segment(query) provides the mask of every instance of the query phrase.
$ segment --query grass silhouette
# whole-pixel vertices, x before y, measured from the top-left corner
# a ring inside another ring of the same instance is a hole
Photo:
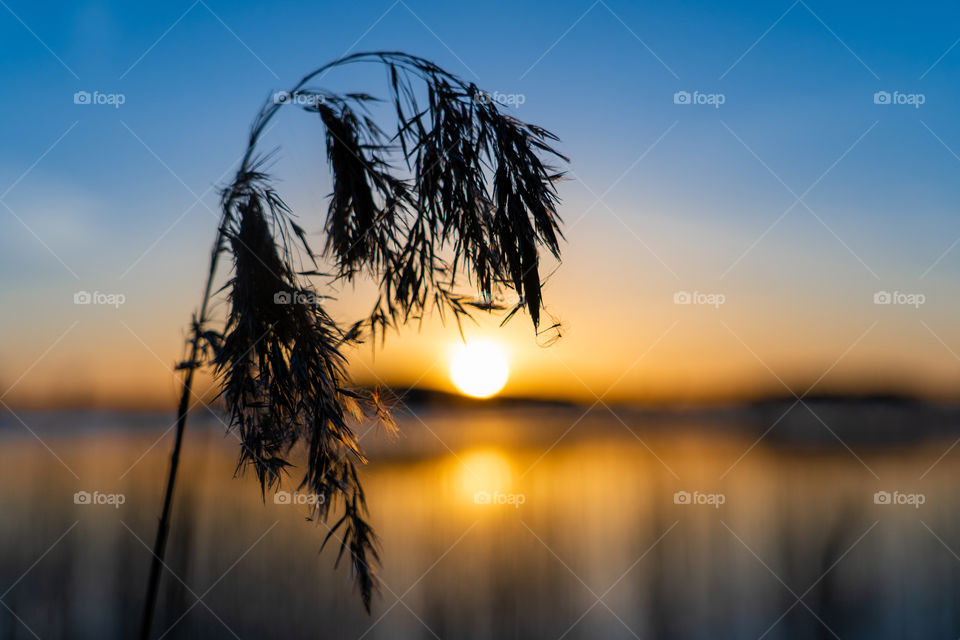
[[[340,544],[338,560],[347,554],[364,605],[368,611],[376,587],[377,539],[366,517],[365,496],[356,470],[365,460],[352,425],[370,415],[392,428],[392,422],[377,393],[353,388],[346,374],[344,348],[368,339],[374,341],[432,308],[461,322],[475,311],[507,311],[505,321],[524,308],[539,331],[542,311],[540,249],[560,258],[556,183],[562,175],[549,165],[551,159],[567,160],[551,146],[558,139],[546,130],[510,117],[488,94],[425,59],[399,52],[368,52],[345,56],[309,73],[290,91],[275,95],[257,115],[236,177],[222,192],[221,215],[199,310],[192,319],[170,468],[154,550],[140,636],[150,636],[169,529],[172,500],[195,371],[212,366],[231,426],[242,442],[236,472],[254,470],[263,495],[278,488],[297,455],[306,459],[298,490],[314,495],[312,518],[331,524],[323,545],[335,538]],[[325,224],[326,245],[316,254],[267,174],[257,145],[269,122],[284,105],[296,105],[320,118],[333,185]],[[387,132],[374,121],[370,108],[378,99],[363,93],[340,94],[310,87],[309,83],[333,68],[360,63],[375,63],[386,69],[394,121]],[[378,298],[368,316],[342,327],[327,314],[310,278],[350,282],[362,275],[378,283]],[[214,328],[210,302],[222,295],[230,307],[222,329]],[[214,282],[223,256],[232,259],[232,273],[225,287],[214,292]],[[322,258],[334,263],[331,275],[318,270]],[[457,279],[467,281],[474,293],[460,292]],[[505,304],[508,293],[517,297],[516,304]]]

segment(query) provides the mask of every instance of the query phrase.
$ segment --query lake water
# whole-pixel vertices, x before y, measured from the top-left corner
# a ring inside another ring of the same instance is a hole
[[[343,566],[334,571],[332,551],[318,553],[325,527],[305,521],[306,507],[262,501],[252,478],[233,479],[238,443],[209,412],[195,414],[188,431],[155,635],[167,638],[451,638],[956,638],[960,633],[960,501],[955,490],[960,464],[953,413],[909,409],[879,412],[900,426],[881,425],[876,409],[825,409],[775,422],[778,412],[638,412],[519,406],[420,408],[400,415],[401,437],[393,442],[371,430],[363,436],[373,462],[363,470],[372,521],[382,540],[384,588],[367,616]],[[136,632],[170,447],[172,415],[148,414],[18,412],[0,417],[0,638],[131,638]],[[78,490],[114,504],[75,504]]]

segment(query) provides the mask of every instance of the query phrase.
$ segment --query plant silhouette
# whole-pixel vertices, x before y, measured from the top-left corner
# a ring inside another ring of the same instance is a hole
[[[141,635],[149,639],[168,534],[173,493],[195,371],[212,366],[229,418],[229,427],[241,440],[237,474],[252,468],[264,494],[277,490],[295,458],[305,460],[298,490],[312,495],[312,519],[331,524],[323,545],[333,538],[340,544],[338,560],[346,554],[366,610],[376,589],[377,539],[366,517],[365,497],[356,468],[365,461],[352,425],[367,416],[394,427],[377,392],[353,388],[346,373],[345,347],[380,337],[433,309],[460,322],[474,311],[506,311],[505,321],[524,308],[538,331],[542,322],[540,248],[559,258],[561,237],[555,183],[562,175],[549,165],[551,159],[567,160],[550,146],[558,139],[546,130],[510,117],[488,94],[425,59],[399,52],[368,52],[345,56],[309,73],[290,91],[275,95],[257,115],[236,178],[222,191],[221,216],[200,306],[191,323],[174,446],[149,579]],[[297,106],[320,119],[333,183],[325,225],[326,245],[315,254],[304,231],[272,185],[257,146],[270,120],[285,105]],[[329,316],[311,279],[348,282],[369,276],[379,287],[371,313],[352,324],[342,327]],[[380,64],[387,72],[389,97],[382,101],[364,93],[340,94],[307,86],[330,69],[356,63]],[[389,131],[374,122],[371,106],[384,101],[396,116]],[[232,259],[232,271],[224,288],[213,291],[219,263],[225,255]],[[230,312],[214,326],[210,302],[219,295],[226,299]],[[457,280],[466,280],[474,294],[460,293]],[[332,273],[321,273],[317,260],[332,263]],[[515,305],[503,302],[515,294]]]

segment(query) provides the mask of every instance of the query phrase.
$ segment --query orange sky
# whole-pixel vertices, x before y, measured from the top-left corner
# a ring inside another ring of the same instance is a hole
[[[904,392],[938,399],[955,398],[960,385],[960,363],[950,349],[960,344],[947,307],[931,300],[921,308],[875,305],[869,280],[855,285],[828,278],[833,262],[813,255],[794,277],[758,279],[756,267],[728,283],[706,287],[680,282],[641,249],[613,246],[607,251],[597,249],[607,230],[575,225],[567,246],[566,260],[545,289],[549,310],[563,323],[562,339],[549,347],[539,346],[527,317],[519,314],[503,329],[492,318],[481,318],[481,327],[465,325],[466,336],[501,340],[510,356],[511,374],[503,394],[591,402],[599,397],[608,402],[720,402],[789,393],[784,383],[799,394],[818,381],[814,392]],[[73,306],[66,291],[54,302],[60,313],[45,313],[30,323],[30,331],[3,345],[1,385],[9,390],[3,400],[11,406],[173,408],[179,386],[170,368],[181,352],[184,321],[191,310],[185,295],[129,296],[123,307]],[[419,331],[415,325],[389,337],[385,347],[372,354],[368,345],[350,353],[355,381],[364,384],[416,385],[453,391],[448,372],[451,347],[460,339],[456,329],[430,317]],[[333,310],[340,318],[355,317],[370,299],[363,286],[358,292],[343,291]],[[726,299],[721,306],[674,304],[674,294],[679,291],[722,292]],[[36,305],[51,305],[51,298],[38,293]],[[630,244],[622,235],[613,243]],[[823,279],[809,278],[812,270]]]

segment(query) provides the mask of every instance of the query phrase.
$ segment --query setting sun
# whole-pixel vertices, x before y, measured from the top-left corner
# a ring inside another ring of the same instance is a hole
[[[461,393],[478,398],[485,398],[495,395],[503,388],[508,378],[509,366],[504,350],[499,343],[489,340],[477,340],[458,345],[453,354],[450,366],[450,376],[453,383]]]

